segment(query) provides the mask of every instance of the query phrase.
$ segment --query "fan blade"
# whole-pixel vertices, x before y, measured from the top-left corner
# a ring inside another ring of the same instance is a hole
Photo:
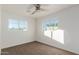
[[[41,11],[45,11],[45,9],[41,8],[40,9]]]
[[[36,10],[31,13],[34,14],[38,11]]]

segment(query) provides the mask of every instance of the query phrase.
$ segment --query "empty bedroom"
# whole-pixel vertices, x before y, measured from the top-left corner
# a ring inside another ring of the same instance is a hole
[[[79,53],[79,5],[77,4],[0,4],[0,34],[1,32],[0,37],[0,43],[1,55],[78,55]]]

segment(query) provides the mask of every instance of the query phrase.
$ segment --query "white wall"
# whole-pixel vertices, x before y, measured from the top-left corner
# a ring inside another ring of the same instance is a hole
[[[75,6],[71,8],[66,9],[58,12],[51,15],[48,15],[46,18],[40,19],[37,20],[37,25],[38,23],[37,28],[37,36],[38,40],[37,41],[45,43],[52,46],[58,47],[63,49],[68,50],[72,52],[78,53],[79,55],[79,5],[78,5],[76,6]],[[48,19],[54,19],[52,18],[56,18],[61,22],[59,24],[60,28],[64,30],[64,39],[65,43],[63,44],[60,43],[52,39],[52,40],[49,38],[45,36],[44,35],[43,31],[42,30],[42,22],[46,20],[46,19],[50,20]]]
[[[32,19],[23,15],[19,14],[18,13],[14,11],[15,12],[8,12],[10,11],[7,12],[5,8],[2,8],[2,23],[1,21],[2,25],[2,43],[0,44],[2,44],[1,48],[4,48],[13,46],[25,43],[34,41],[35,37],[34,38],[34,34],[35,30],[34,32],[35,28],[34,29],[35,25],[35,21]],[[8,29],[8,19],[19,19],[17,20],[21,19],[25,19],[27,21],[28,25],[28,30],[23,32],[24,31],[12,31]],[[9,7],[9,9],[10,9],[10,8]],[[11,10],[12,10],[12,9],[11,8]]]

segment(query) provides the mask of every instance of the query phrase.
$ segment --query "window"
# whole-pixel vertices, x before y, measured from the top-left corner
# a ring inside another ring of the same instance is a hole
[[[9,21],[8,27],[9,29],[14,30],[18,30],[27,31],[27,21],[23,20],[10,19],[9,19],[8,23]]]
[[[58,42],[62,44],[64,44],[64,30],[60,29],[59,26],[59,20],[57,19],[50,19],[48,20],[43,22],[43,28],[44,36],[45,36]]]
[[[57,20],[48,20],[44,22],[43,25],[43,30],[57,30],[58,29],[58,25],[59,21]]]

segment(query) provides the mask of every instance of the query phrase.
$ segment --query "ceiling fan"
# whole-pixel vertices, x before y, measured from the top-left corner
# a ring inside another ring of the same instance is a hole
[[[36,10],[31,13],[34,14],[36,12],[41,9],[40,6],[40,4],[34,4],[35,9]]]
[[[45,5],[39,4],[31,4],[33,5],[29,6],[28,10],[29,8],[29,12],[31,8],[32,14],[31,12],[32,15],[39,11],[44,11],[45,10],[44,6],[45,8]]]

